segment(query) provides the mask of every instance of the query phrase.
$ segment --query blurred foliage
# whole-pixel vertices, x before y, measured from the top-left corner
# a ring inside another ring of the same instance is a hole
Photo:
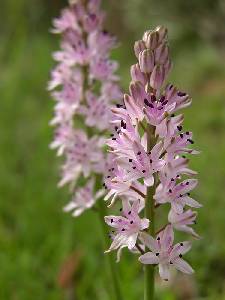
[[[190,41],[195,42],[202,38],[211,42],[219,49],[225,51],[225,2],[222,0],[193,0],[185,1],[175,0],[171,1],[165,0],[158,1],[150,0],[149,1],[143,0],[131,0],[129,1],[123,1],[121,5],[124,12],[125,21],[129,28],[136,33],[145,30],[146,20],[149,20],[149,25],[153,25],[161,23],[165,24],[169,28],[173,38],[178,42],[182,43],[185,48],[190,46]]]
[[[93,212],[88,212],[80,218],[75,220],[70,216],[62,213],[62,207],[68,200],[67,192],[56,188],[58,177],[58,163],[54,153],[48,149],[52,136],[52,129],[47,125],[52,115],[53,104],[45,88],[53,62],[50,53],[57,48],[57,38],[50,35],[49,31],[52,17],[58,15],[60,8],[64,6],[66,1],[56,0],[46,1],[6,0],[1,2],[0,55],[0,88],[1,92],[0,111],[0,192],[1,196],[0,209],[0,298],[13,300],[66,299],[68,291],[59,284],[62,276],[60,270],[70,257],[75,258],[76,274],[73,283],[77,299],[110,299],[107,295],[110,288],[110,283],[104,271],[104,260],[100,243],[100,230],[97,217]],[[129,80],[129,66],[135,62],[132,48],[134,41],[142,36],[144,30],[159,24],[166,24],[170,30],[170,42],[174,66],[170,79],[193,96],[193,106],[185,111],[185,128],[193,130],[197,148],[203,152],[192,160],[192,167],[199,172],[200,185],[194,196],[205,205],[200,211],[197,229],[205,238],[193,244],[193,251],[187,256],[197,273],[192,278],[185,276],[175,277],[170,287],[157,283],[158,300],[193,299],[225,300],[225,244],[224,237],[225,227],[224,216],[225,202],[224,198],[225,182],[225,112],[224,96],[225,92],[224,33],[224,1],[203,0],[177,1],[129,0],[116,1],[110,0],[103,3],[108,12],[106,27],[119,36],[121,46],[113,52],[113,56],[120,61],[120,72],[123,87],[127,91]],[[136,300],[142,298],[143,280],[141,267],[132,255],[124,251],[123,261],[119,264],[121,276],[121,283],[126,299]]]

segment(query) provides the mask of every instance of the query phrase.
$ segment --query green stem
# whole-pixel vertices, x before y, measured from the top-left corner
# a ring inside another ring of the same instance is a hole
[[[154,185],[147,188],[147,193],[145,203],[145,217],[148,218],[151,222],[148,231],[150,235],[154,236],[155,232],[155,226],[154,213],[155,215],[154,206],[154,201],[153,197],[155,193],[155,187],[156,189],[155,181],[156,183],[156,178],[154,178]],[[154,266],[152,265],[145,265],[144,274],[144,300],[153,300],[154,298]],[[148,153],[153,147],[155,143],[154,131],[154,127],[150,125],[148,125],[147,130],[147,149]]]
[[[106,255],[107,264],[111,274],[111,278],[114,291],[114,299],[117,300],[122,300],[122,296],[119,282],[118,277],[117,270],[115,267],[115,262],[113,257],[111,254],[111,253]],[[99,203],[99,217],[103,235],[104,249],[108,249],[109,247],[108,231],[106,225],[104,221],[104,216],[106,215],[105,204],[102,198],[98,201]]]

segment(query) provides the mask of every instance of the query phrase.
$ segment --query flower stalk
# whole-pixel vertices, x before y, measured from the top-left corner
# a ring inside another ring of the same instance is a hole
[[[145,202],[145,217],[150,220],[151,220],[151,225],[148,230],[149,234],[152,236],[156,235],[155,234],[155,202],[153,197],[154,197],[156,186],[155,184],[156,180],[154,180],[154,185],[147,188],[147,192]],[[154,276],[155,270],[154,266],[150,265],[145,265],[144,270],[145,274],[144,275],[144,300],[153,300],[154,298],[155,280]],[[148,124],[147,127],[147,152],[151,151],[155,144],[154,131],[154,127]]]

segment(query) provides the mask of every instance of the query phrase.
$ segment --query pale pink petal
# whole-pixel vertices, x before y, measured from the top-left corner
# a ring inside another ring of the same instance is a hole
[[[175,225],[177,224],[173,225],[174,228],[180,231],[182,231],[192,235],[194,237],[198,239],[202,238],[196,233],[194,229],[186,225]]]
[[[194,270],[192,268],[187,262],[180,258],[177,258],[174,262],[173,260],[173,264],[175,268],[182,272],[186,274],[190,274],[194,273]]]
[[[180,200],[176,201],[175,200],[171,202],[171,206],[172,210],[174,210],[177,214],[181,214],[183,211],[183,207],[182,203],[178,203],[178,201]]]
[[[182,199],[185,204],[191,207],[198,208],[202,207],[202,205],[198,202],[192,198],[188,196],[184,196]]]
[[[136,234],[133,234],[127,238],[127,240],[126,244],[129,250],[130,250],[135,247],[135,246],[137,239],[138,233],[134,233]]]
[[[112,227],[116,228],[120,227],[120,221],[124,223],[127,223],[127,219],[121,216],[117,216],[111,215],[109,216],[105,216],[104,219],[107,224]]]
[[[77,217],[81,215],[83,213],[84,209],[85,208],[79,208],[75,210],[72,215],[73,217]]]
[[[170,278],[169,265],[167,264],[159,264],[159,272],[160,276],[163,280],[168,281]]]
[[[150,250],[156,253],[157,252],[159,252],[159,246],[157,242],[153,237],[148,234],[144,232],[143,231],[140,235],[140,239],[143,244],[147,246]]]
[[[154,178],[155,177],[151,176],[147,178],[144,178],[144,181],[145,185],[150,186],[152,186],[154,183]]]
[[[192,246],[191,242],[187,241],[185,242],[177,243],[173,248],[173,249],[170,254],[170,260],[174,260],[172,259],[179,257],[180,254],[182,254],[182,255],[189,251],[191,248],[191,244]]]
[[[144,218],[141,220],[140,229],[141,230],[143,230],[149,227],[149,225],[150,221],[148,219]]]
[[[128,240],[127,236],[123,234],[120,234],[116,235],[109,249],[104,252],[109,252],[118,248],[121,246],[125,245],[127,244],[127,240]]]
[[[174,234],[173,229],[171,225],[168,225],[158,236],[160,239],[160,244],[163,249],[168,249],[172,246],[174,238]]]
[[[139,257],[139,261],[144,264],[158,264],[159,262],[159,260],[158,255],[157,257],[154,253],[150,252],[148,252]]]

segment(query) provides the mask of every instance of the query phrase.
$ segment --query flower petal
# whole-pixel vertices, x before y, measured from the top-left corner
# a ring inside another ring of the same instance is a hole
[[[192,246],[191,242],[187,241],[179,243],[178,243],[175,245],[174,246],[172,252],[171,250],[170,259],[172,262],[175,258],[179,257],[180,254],[182,254],[182,255],[189,251],[191,248],[191,244]]]
[[[158,255],[157,257],[154,253],[150,252],[148,252],[139,257],[139,261],[144,264],[158,264],[159,262],[159,260]]]
[[[167,264],[159,264],[159,274],[160,276],[163,280],[168,281],[170,278],[169,265]]]
[[[137,239],[138,233],[135,233],[131,235],[127,238],[127,240],[126,244],[129,250],[133,249],[135,246]]]
[[[121,246],[123,246],[127,245],[127,241],[128,237],[126,235],[122,234],[117,234],[114,239],[109,249],[105,251],[105,253],[109,252],[118,248]]]
[[[174,234],[173,229],[171,225],[168,225],[158,236],[160,239],[160,244],[162,249],[168,249],[172,246],[174,238]]]
[[[152,186],[154,183],[154,177],[152,176],[148,176],[150,177],[144,178],[144,182],[146,186]]]
[[[182,272],[186,274],[190,274],[194,273],[194,270],[192,268],[187,262],[180,258],[177,258],[174,262],[173,260],[173,264],[175,268]]]
[[[140,230],[142,230],[148,228],[149,226],[150,221],[146,218],[142,218],[144,219],[141,219]]]
[[[139,236],[140,239],[142,243],[146,246],[152,251],[156,253],[157,252],[159,252],[159,246],[157,242],[153,237],[148,234],[144,232],[142,232]]]
[[[187,205],[191,207],[199,208],[203,206],[200,204],[200,203],[188,196],[184,196],[182,199],[183,202]]]

